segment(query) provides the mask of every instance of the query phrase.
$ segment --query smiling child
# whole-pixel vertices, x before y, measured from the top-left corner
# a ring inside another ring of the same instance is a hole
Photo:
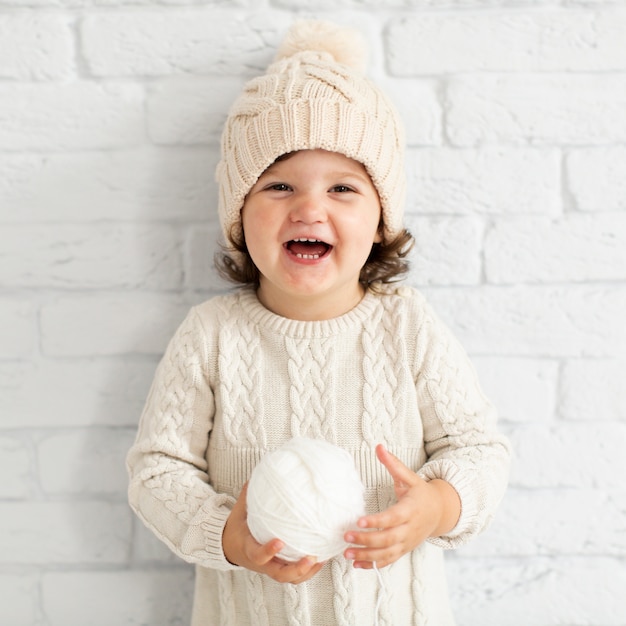
[[[495,410],[483,393],[466,353],[417,290],[398,284],[408,269],[406,257],[414,241],[403,222],[405,184],[403,130],[393,105],[361,71],[362,49],[355,34],[324,22],[301,22],[292,28],[267,73],[250,81],[231,110],[225,126],[218,169],[219,213],[226,244],[217,266],[239,288],[194,307],[174,335],[157,370],[128,459],[130,504],[145,524],[181,558],[197,566],[192,626],[366,625],[375,623],[402,626],[454,624],[444,574],[443,549],[458,547],[479,534],[490,522],[508,484],[509,444],[497,431]],[[349,452],[365,487],[366,514],[344,536],[350,547],[324,564],[311,555],[291,564],[276,557],[284,545],[279,536],[262,545],[253,540],[246,521],[246,484],[254,467],[264,455],[296,436],[325,439]]]

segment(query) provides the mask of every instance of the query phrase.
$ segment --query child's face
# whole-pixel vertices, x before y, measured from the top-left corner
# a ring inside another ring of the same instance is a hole
[[[346,313],[359,302],[363,294],[359,276],[374,243],[382,241],[379,230],[381,210],[378,194],[363,165],[340,154],[319,150],[299,151],[271,165],[260,177],[247,196],[242,211],[243,229],[248,250],[261,275],[258,296],[264,305],[278,314],[295,319],[328,319]]]

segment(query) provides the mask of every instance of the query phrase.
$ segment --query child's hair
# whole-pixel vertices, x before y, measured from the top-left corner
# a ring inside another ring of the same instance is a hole
[[[375,243],[360,276],[361,283],[368,284],[393,282],[408,271],[407,256],[413,244],[413,238],[403,225],[406,179],[404,167],[404,133],[395,107],[383,92],[364,76],[365,52],[360,33],[321,21],[300,21],[292,27],[279,49],[276,60],[264,74],[250,81],[232,107],[225,125],[221,143],[221,159],[215,172],[219,187],[219,213],[225,244],[223,251],[216,256],[216,265],[222,276],[237,283],[259,285],[259,272],[248,254],[241,219],[241,210],[248,193],[263,172],[278,159],[292,152],[320,149],[341,154],[362,164],[367,171],[378,194],[381,207],[381,243]]]
[[[377,283],[390,283],[401,279],[407,272],[409,268],[407,257],[414,244],[414,238],[407,229],[403,229],[393,240],[387,243],[374,243],[369,256],[360,274],[360,282],[366,286],[373,286]],[[215,265],[221,277],[231,282],[258,287],[261,274],[249,255],[244,236],[237,234],[231,234],[228,245],[215,254]],[[233,249],[237,254],[237,261],[232,254]]]

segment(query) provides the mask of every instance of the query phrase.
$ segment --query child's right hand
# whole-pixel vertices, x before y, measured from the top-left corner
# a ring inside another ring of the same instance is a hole
[[[263,545],[257,542],[251,534],[247,524],[246,496],[247,488],[246,483],[228,518],[223,532],[222,541],[225,558],[233,564],[244,567],[253,571],[265,574],[278,582],[285,583],[298,584],[311,578],[320,571],[324,564],[316,562],[314,557],[304,557],[296,562],[286,562],[276,556],[284,546],[283,542],[278,539],[274,539]]]

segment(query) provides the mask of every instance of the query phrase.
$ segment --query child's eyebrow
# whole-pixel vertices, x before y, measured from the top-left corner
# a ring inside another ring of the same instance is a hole
[[[342,171],[338,171],[336,172],[332,172],[329,176],[329,180],[334,181],[335,184],[343,182],[343,181],[348,182],[352,181],[362,185],[372,184],[368,174],[364,172]]]
[[[335,183],[341,182],[343,180],[352,179],[364,184],[370,184],[372,181],[367,171],[341,170],[332,170],[325,173],[324,177]],[[280,172],[276,173],[275,170],[280,169],[281,165],[288,159],[279,159],[270,164],[258,177],[257,182],[269,176],[277,176],[278,178],[282,178],[282,174]]]
[[[332,174],[339,179],[350,177],[360,179],[366,182],[369,180],[368,174],[359,172],[348,171],[342,172],[340,171]]]
[[[276,170],[277,164],[278,163],[273,163],[265,169],[260,175],[259,178],[272,173],[275,168]]]

